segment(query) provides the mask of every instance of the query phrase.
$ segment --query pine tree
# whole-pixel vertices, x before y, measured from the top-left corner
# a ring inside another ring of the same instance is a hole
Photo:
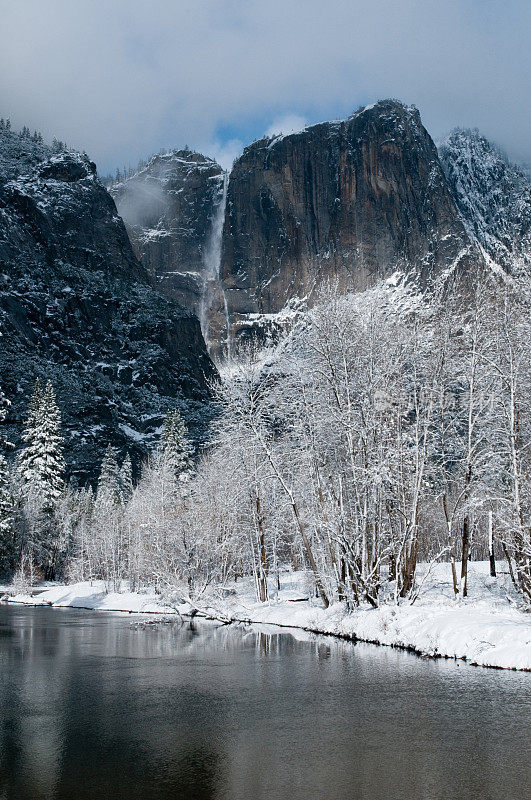
[[[108,445],[101,466],[98,484],[96,501],[99,506],[110,503],[115,504],[119,503],[121,499],[121,478],[119,465],[114,451],[110,444]]]
[[[14,515],[15,507],[7,461],[3,454],[0,452],[0,565],[6,552],[10,548],[9,544],[14,536]]]
[[[125,504],[129,501],[133,493],[132,465],[129,454],[127,454],[122,464],[119,476],[121,502]]]
[[[9,400],[6,397],[1,387],[0,388],[0,425],[4,423],[8,415],[11,404]],[[10,446],[4,439],[0,432],[0,450],[3,450],[6,446]]]
[[[184,473],[191,470],[192,466],[192,460],[193,448],[189,439],[187,429],[178,409],[176,409],[167,413],[163,427],[160,447],[163,459],[170,467],[177,478]]]
[[[64,473],[63,440],[60,429],[61,423],[60,414],[52,384],[49,380],[43,390],[39,380],[37,380],[28,408],[23,438],[26,445],[19,457],[18,470],[24,486],[29,487],[39,495],[45,509],[52,509],[64,489]]]
[[[11,486],[11,480],[7,460],[3,452],[9,445],[0,432],[0,571],[10,567],[14,556],[15,542],[15,503]],[[0,386],[0,425],[5,422],[10,405]]]

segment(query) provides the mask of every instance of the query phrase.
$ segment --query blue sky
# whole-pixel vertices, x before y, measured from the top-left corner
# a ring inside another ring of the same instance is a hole
[[[530,56],[531,3],[527,0],[325,0],[74,0],[0,0],[0,116],[10,116],[16,128],[25,124],[89,152],[104,174],[163,148],[189,146],[221,159],[226,166],[245,144],[269,131],[285,130],[326,119],[344,117],[359,106],[390,96],[419,106],[425,125],[436,139],[456,125],[476,127],[503,146],[515,159],[531,161]]]

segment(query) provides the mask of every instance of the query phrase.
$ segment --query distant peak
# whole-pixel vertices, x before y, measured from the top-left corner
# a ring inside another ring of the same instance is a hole
[[[476,128],[456,127],[445,137],[436,144],[441,156],[446,152],[454,150],[464,157],[472,158],[480,161],[488,156],[489,162],[495,161],[501,162],[514,171],[525,175],[525,168],[513,162],[503,148],[496,142],[489,139]]]
[[[70,183],[96,174],[96,165],[85,155],[72,151],[55,154],[48,159],[37,166],[35,172],[37,177],[46,180],[55,180]]]
[[[169,151],[155,154],[149,159],[148,163],[158,159],[171,161],[172,160],[178,160],[192,162],[215,164],[215,160],[197,151],[191,150],[187,148],[182,149],[173,149]]]
[[[440,159],[450,191],[471,239],[479,244],[492,266],[511,272],[531,263],[531,185],[524,169],[512,163],[503,150],[480,133],[477,128],[455,128],[438,146]]]
[[[383,113],[395,112],[401,115],[407,114],[408,115],[414,114],[419,115],[418,108],[414,105],[408,105],[399,100],[391,98],[386,98],[368,105],[359,107],[348,119],[359,116],[368,112]]]

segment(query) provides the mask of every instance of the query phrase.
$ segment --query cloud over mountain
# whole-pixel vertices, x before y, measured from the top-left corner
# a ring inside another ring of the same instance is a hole
[[[74,146],[84,147],[105,171],[163,147],[188,145],[212,153],[226,150],[229,140],[245,142],[262,134],[286,113],[314,121],[346,115],[359,105],[389,96],[418,104],[428,128],[437,136],[455,125],[475,126],[507,148],[514,157],[531,160],[529,92],[530,59],[528,41],[531,13],[527,0],[446,0],[445,4],[431,0],[328,0],[269,0],[204,0],[199,4],[180,0],[116,0],[112,1],[20,0],[16,3],[2,1],[0,39],[0,90],[3,116],[10,116],[16,127],[25,124],[62,137]],[[237,149],[233,143],[228,150],[228,161]]]

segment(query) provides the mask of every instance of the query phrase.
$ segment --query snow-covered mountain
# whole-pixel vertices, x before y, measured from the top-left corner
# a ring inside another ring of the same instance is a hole
[[[0,384],[11,403],[9,439],[17,441],[25,409],[35,378],[52,379],[62,411],[69,471],[82,480],[97,473],[103,452],[109,441],[138,460],[156,440],[165,410],[179,404],[196,433],[202,423],[209,398],[207,382],[216,373],[206,352],[197,317],[156,291],[148,274],[135,255],[113,200],[96,176],[96,167],[87,156],[61,147],[48,147],[37,137],[12,132],[5,124],[0,127]]]
[[[439,154],[449,189],[470,237],[479,244],[489,262],[511,272],[531,266],[531,180],[524,170],[511,163],[499,148],[490,142],[476,130],[455,129],[439,146]]]
[[[511,272],[531,264],[531,183],[527,173],[509,162],[499,149],[475,131],[455,130],[437,149],[422,123],[417,108],[389,99],[361,109],[343,121],[325,122],[291,134],[265,138],[249,145],[235,163],[226,184],[220,166],[198,153],[179,151],[153,157],[145,167],[110,189],[126,222],[134,248],[146,267],[157,276],[162,291],[200,313],[214,353],[223,350],[229,334],[234,341],[284,328],[294,309],[308,305],[321,282],[333,279],[346,289],[364,290],[400,270],[427,286],[455,271],[461,278],[482,265]]]
[[[222,168],[213,160],[191,150],[180,150],[155,155],[140,169],[125,179],[109,184],[109,190],[125,223],[135,252],[146,268],[156,279],[165,295],[199,314],[208,262],[213,219],[223,198],[224,174]]]
[[[282,314],[282,323],[294,304],[299,308],[324,280],[337,280],[344,289],[364,290],[398,270],[414,270],[425,286],[447,271],[466,272],[477,257],[449,191],[435,145],[422,123],[417,108],[388,99],[355,112],[345,121],[325,122],[285,136],[267,137],[248,146],[234,164],[226,185],[220,166],[196,153],[179,151],[156,157],[130,178],[110,187],[140,259],[157,277],[164,292],[203,314],[203,332],[208,331],[213,353],[222,351],[228,339],[239,339],[275,327],[271,315]]]

